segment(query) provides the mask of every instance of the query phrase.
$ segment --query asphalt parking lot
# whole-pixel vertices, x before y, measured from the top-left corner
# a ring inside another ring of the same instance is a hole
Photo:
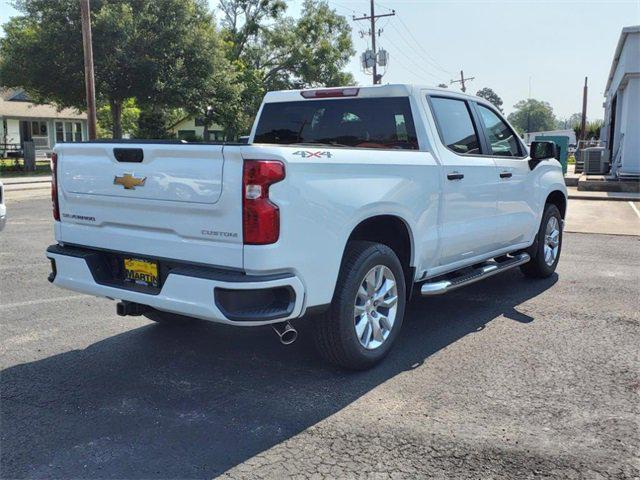
[[[43,250],[53,242],[48,198],[25,198],[9,202],[9,223],[0,236],[0,386],[0,475],[4,478],[208,478],[224,475],[229,478],[338,477],[402,478],[638,478],[640,474],[640,237],[567,232],[558,272],[550,279],[531,282],[514,270],[439,298],[418,299],[410,305],[401,338],[385,363],[366,373],[346,373],[326,367],[316,356],[303,324],[300,340],[290,347],[281,346],[270,329],[235,329],[198,322],[184,326],[160,326],[141,318],[116,317],[114,302],[80,295],[51,286],[46,279],[49,269]]]

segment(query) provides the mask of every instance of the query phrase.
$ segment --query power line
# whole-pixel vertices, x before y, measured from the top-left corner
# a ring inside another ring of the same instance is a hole
[[[364,55],[368,55],[369,65],[373,67],[373,76],[374,84],[380,83],[383,74],[378,74],[378,53],[376,45],[376,35],[379,37],[387,25],[391,22],[391,27],[395,30],[397,34],[408,48],[403,48],[394,43],[390,38],[386,38],[389,42],[396,49],[396,53],[405,57],[411,66],[409,67],[400,62],[407,71],[424,82],[423,75],[429,76],[439,82],[443,79],[432,72],[432,68],[448,75],[452,72],[445,69],[419,45],[420,44],[402,19],[398,17],[403,26],[411,37],[413,44],[394,23],[390,21],[390,17],[397,15],[394,9],[384,5],[378,4],[390,12],[386,14],[376,14],[374,0],[371,0],[371,15],[364,14],[360,17],[353,16],[353,22],[367,20],[372,24],[367,31],[360,31],[360,37],[371,36],[371,50]],[[334,0],[327,0],[328,3],[344,11],[355,11]],[[386,21],[382,27],[376,28],[376,21],[384,16]],[[417,61],[409,55],[412,51],[421,60]],[[419,69],[418,75],[414,72]],[[369,50],[367,41],[367,50]]]
[[[415,70],[416,68],[421,70],[423,74],[430,76],[440,82],[441,78],[437,76],[418,63],[417,63],[410,57],[405,53],[403,49],[398,47],[395,43],[393,43],[389,37],[386,37],[386,41],[388,42],[397,49],[397,53],[402,54],[413,66],[409,70]]]
[[[390,11],[395,13],[400,22],[413,41],[413,46],[406,38],[398,28],[391,22],[391,26],[402,38],[405,43],[420,56],[428,63],[435,68],[448,75],[453,75],[453,72],[446,69],[432,56],[421,46],[421,42],[418,41],[409,28],[403,20],[401,15],[392,8],[379,2],[378,5]]]
[[[332,0],[333,1],[327,2],[330,6],[336,7],[348,12],[353,15],[354,14],[356,13],[355,9],[350,8],[343,5]]]
[[[404,22],[400,16],[398,16],[398,19],[409,35],[414,41],[420,49],[420,43],[413,34],[412,32]],[[423,49],[420,50],[427,56],[432,59],[434,65],[445,73],[452,74],[452,72],[447,70],[438,63],[437,60],[430,55]]]
[[[423,60],[428,64],[434,68],[450,76],[451,72],[444,69],[438,65],[432,60],[427,57],[427,55],[422,48],[418,45],[412,45],[407,39],[401,31],[392,22],[391,26],[396,32],[401,39],[405,42],[407,46]]]
[[[401,61],[399,57],[396,57],[396,61],[400,66],[404,67],[405,72],[411,75],[422,83],[424,82],[424,77],[420,76],[421,72],[416,72],[414,68],[408,66]]]
[[[405,35],[400,28],[396,27],[395,23],[391,21],[391,26],[402,40],[406,44],[410,51],[416,55],[430,67],[448,75],[453,75],[453,72],[445,68],[432,56],[422,47],[422,45],[415,36],[399,14],[395,10],[388,6],[378,2],[378,5],[396,14],[396,15],[402,26],[409,36],[410,41]],[[434,74],[429,73],[429,74],[435,78]],[[397,50],[403,52],[402,48]]]

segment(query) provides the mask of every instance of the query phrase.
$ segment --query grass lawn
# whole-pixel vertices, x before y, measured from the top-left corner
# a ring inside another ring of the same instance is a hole
[[[19,159],[19,164],[16,169],[15,159],[0,159],[0,178],[39,176],[45,176],[51,174],[49,159],[36,160],[36,171],[32,172],[27,172],[23,171],[24,165],[23,159]]]

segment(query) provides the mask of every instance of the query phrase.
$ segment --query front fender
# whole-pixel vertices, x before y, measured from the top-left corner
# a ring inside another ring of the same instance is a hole
[[[567,202],[568,195],[561,164],[557,160],[553,160],[542,162],[535,167],[532,173],[535,175],[535,187],[536,197],[535,201],[538,214],[538,220],[541,220],[544,210],[544,206],[549,195],[555,191],[560,191],[564,196]]]

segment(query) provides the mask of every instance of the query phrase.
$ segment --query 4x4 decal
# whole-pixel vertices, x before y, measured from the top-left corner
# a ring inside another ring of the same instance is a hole
[[[314,157],[321,158],[323,157],[328,158],[332,158],[332,156],[331,152],[327,151],[297,151],[292,154],[295,155],[299,155],[303,158],[309,158]]]

